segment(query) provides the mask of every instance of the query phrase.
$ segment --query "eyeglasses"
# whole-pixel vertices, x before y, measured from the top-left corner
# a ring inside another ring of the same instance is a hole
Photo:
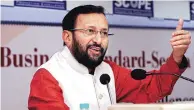
[[[99,32],[100,32],[100,34],[102,38],[105,38],[111,35],[115,35],[114,34],[110,34],[106,31],[99,31],[92,29],[88,28],[89,29],[80,29],[74,28],[76,29],[69,29],[69,31],[75,31],[79,30],[83,31],[86,35],[95,37],[98,33]]]

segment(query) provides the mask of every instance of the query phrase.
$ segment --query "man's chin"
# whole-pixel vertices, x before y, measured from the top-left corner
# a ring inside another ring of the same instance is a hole
[[[89,59],[93,62],[99,62],[101,56],[93,56],[91,57],[90,55]]]
[[[103,60],[98,57],[99,58],[95,58],[89,59],[96,64],[100,64]]]

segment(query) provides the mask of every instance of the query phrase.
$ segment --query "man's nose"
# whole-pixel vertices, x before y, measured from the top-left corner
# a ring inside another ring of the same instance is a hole
[[[93,42],[96,42],[97,44],[101,44],[102,40],[101,34],[102,33],[98,32],[97,33],[93,39]]]

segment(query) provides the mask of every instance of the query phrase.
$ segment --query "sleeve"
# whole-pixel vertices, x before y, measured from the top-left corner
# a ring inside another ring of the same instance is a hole
[[[115,86],[117,102],[122,102],[141,103],[152,103],[157,101],[170,94],[171,94],[173,88],[175,84],[178,79],[176,76],[170,75],[151,75],[146,77],[146,79],[142,80],[135,80],[131,78],[131,70],[121,67],[112,62],[107,61],[105,62],[109,63],[113,70],[115,79]],[[168,59],[166,63],[161,66],[159,70],[153,70],[150,72],[158,73],[162,72],[167,73],[175,73],[181,75],[181,73],[183,73],[186,68],[179,68],[179,65],[177,65],[173,58],[172,54]],[[187,61],[185,61],[186,58],[183,58],[185,60],[181,63],[187,63]]]
[[[35,74],[31,82],[30,88],[30,92],[28,102],[28,109],[31,110],[69,110],[68,106],[64,103],[64,99],[63,97],[61,88],[60,88],[58,83],[56,79],[45,69],[41,68]]]

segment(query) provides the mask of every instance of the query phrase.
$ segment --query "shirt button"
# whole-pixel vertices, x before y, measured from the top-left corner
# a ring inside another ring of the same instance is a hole
[[[103,97],[103,95],[101,94],[97,97],[100,99],[104,98]]]

